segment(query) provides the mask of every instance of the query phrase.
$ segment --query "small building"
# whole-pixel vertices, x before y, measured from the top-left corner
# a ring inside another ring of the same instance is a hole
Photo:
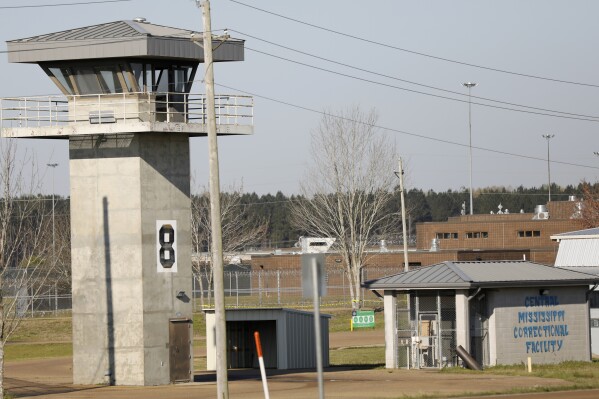
[[[556,267],[564,268],[596,275],[599,275],[599,228],[587,229],[564,233],[550,237],[559,242],[559,247],[555,264]],[[590,306],[591,346],[593,356],[599,356],[599,291],[593,286],[594,290],[589,294]]]
[[[570,360],[590,361],[589,310],[589,285],[599,284],[599,276],[547,266],[526,261],[446,262],[366,282],[362,285],[384,297],[385,315],[386,368],[410,367],[435,367],[456,366],[460,363],[455,350],[460,344],[483,366],[524,363],[531,356],[533,363],[552,363]]]
[[[265,367],[280,369],[295,369],[316,368],[316,348],[314,332],[314,314],[310,312],[281,308],[268,309],[226,309],[227,359],[228,368],[258,368],[258,360],[255,349],[254,332],[258,330],[261,338]],[[216,362],[215,311],[206,309],[206,326],[207,370],[216,370]],[[320,314],[321,342],[324,368],[329,366],[329,323],[330,315]]]

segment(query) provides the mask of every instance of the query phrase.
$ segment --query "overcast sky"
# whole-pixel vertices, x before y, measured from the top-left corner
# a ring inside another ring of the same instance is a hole
[[[224,137],[219,139],[222,188],[242,182],[246,192],[294,194],[309,162],[310,134],[320,118],[319,114],[266,99],[270,98],[314,110],[339,109],[354,105],[378,110],[380,127],[394,129],[380,132],[392,137],[405,161],[410,187],[439,190],[468,188],[468,96],[462,82],[478,82],[472,90],[472,102],[527,111],[519,112],[472,104],[473,186],[539,186],[547,182],[547,145],[541,134],[555,134],[551,145],[551,180],[562,185],[577,184],[583,179],[595,182],[599,176],[599,165],[597,131],[599,127],[599,59],[597,52],[599,2],[590,0],[572,2],[540,0],[469,1],[327,0],[282,1],[238,0],[271,14],[228,0],[212,0],[212,30],[229,28],[231,36],[247,39],[245,62],[216,64],[215,82],[235,89],[216,87],[217,93],[249,92],[255,94],[255,134],[247,137]],[[96,24],[144,16],[150,23],[202,31],[201,12],[192,0],[145,0],[76,6],[14,9],[6,7],[74,2],[78,0],[0,0],[0,49],[6,51],[5,41]],[[6,53],[0,53],[0,97],[52,94],[60,92],[37,65],[8,64]],[[67,141],[22,140],[19,148],[34,152],[40,163],[57,162],[56,192],[69,195]],[[191,141],[191,163],[197,186],[207,184],[207,139],[194,137]],[[550,112],[491,102],[477,97],[578,115],[592,121],[532,114]],[[264,40],[348,65],[342,66],[269,44]],[[254,50],[336,72],[331,73],[259,53]],[[495,69],[575,83],[563,83],[490,70]],[[400,88],[461,100],[457,101],[407,91]],[[458,93],[450,93],[408,83],[403,80]],[[272,12],[308,23],[302,24],[276,16]],[[196,82],[193,92],[204,92],[201,83]],[[307,24],[311,24],[347,35],[334,34]],[[51,180],[47,174],[47,191],[51,191]]]

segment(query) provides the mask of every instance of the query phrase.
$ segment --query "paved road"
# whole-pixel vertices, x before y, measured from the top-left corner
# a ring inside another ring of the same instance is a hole
[[[426,394],[439,396],[460,394],[467,391],[472,393],[498,391],[511,387],[518,388],[568,385],[564,381],[557,379],[544,379],[533,377],[494,376],[485,374],[452,374],[426,370],[399,370],[331,368],[324,373],[326,398],[360,399],[375,398],[396,398],[406,395],[417,395]],[[19,398],[52,399],[130,399],[134,398],[153,399],[183,399],[214,398],[216,394],[215,374],[210,372],[196,373],[195,383],[154,387],[73,386],[72,378],[71,358],[7,362],[5,379],[9,392]],[[316,375],[312,372],[268,370],[271,398],[300,399],[317,397]],[[231,399],[263,399],[262,383],[256,370],[236,370],[229,373],[230,382],[229,386]],[[356,332],[331,333],[330,344],[332,348],[352,346],[370,346],[383,344],[384,339],[382,330],[364,330]],[[561,398],[584,399],[599,398],[599,390],[589,391],[562,392],[497,396],[498,398],[529,399],[556,399]]]
[[[553,379],[543,379],[535,377],[514,377],[477,374],[453,374],[419,370],[400,370],[331,368],[326,370],[324,377],[326,398],[362,399],[367,398],[395,398],[405,395],[417,395],[426,393],[430,395],[454,395],[465,391],[476,392],[498,391],[507,387],[528,387],[552,385],[564,385],[564,381]],[[195,383],[155,387],[75,386],[71,384],[71,358],[14,362],[7,364],[6,380],[9,392],[20,398],[109,399],[128,399],[132,398],[163,399],[214,398],[216,390],[214,373],[205,372],[196,374]],[[300,399],[317,397],[316,377],[314,372],[268,370],[271,398]],[[230,372],[230,398],[255,399],[263,399],[262,387],[257,370],[236,370]],[[580,399],[599,396],[581,396]],[[557,398],[566,396],[553,396]]]

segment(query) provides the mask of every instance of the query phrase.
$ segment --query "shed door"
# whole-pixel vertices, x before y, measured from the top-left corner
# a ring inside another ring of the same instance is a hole
[[[191,334],[192,321],[188,319],[169,320],[169,347],[170,369],[170,382],[189,382],[191,379]]]
[[[249,320],[247,321],[227,321],[227,346],[228,368],[258,368],[258,357],[257,359],[254,337],[254,332],[259,331],[263,350],[264,362],[266,368],[277,368],[277,357],[276,320],[269,320],[253,321]]]

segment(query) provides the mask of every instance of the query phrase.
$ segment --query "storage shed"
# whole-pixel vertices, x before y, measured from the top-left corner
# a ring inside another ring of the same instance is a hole
[[[550,238],[559,242],[559,247],[555,263],[556,267],[564,268],[591,274],[599,275],[599,228],[588,229],[558,234]],[[591,347],[593,356],[599,356],[599,291],[596,286],[592,286],[593,290],[589,295],[590,305]]]
[[[409,367],[436,367],[455,366],[460,364],[455,349],[461,344],[482,366],[525,363],[530,356],[534,363],[553,363],[570,360],[590,361],[589,310],[589,286],[599,282],[599,276],[522,261],[463,262],[446,262],[366,282],[365,287],[384,294],[386,357],[386,368]]]
[[[254,332],[258,330],[260,334],[266,368],[287,369],[316,368],[316,358],[314,328],[314,314],[310,312],[281,308],[270,308],[268,309],[226,309],[227,363],[229,368],[258,368],[258,362],[254,340]],[[215,310],[206,310],[207,370],[216,370]],[[329,323],[330,315],[321,314],[320,321],[322,342],[323,366],[329,367]]]

